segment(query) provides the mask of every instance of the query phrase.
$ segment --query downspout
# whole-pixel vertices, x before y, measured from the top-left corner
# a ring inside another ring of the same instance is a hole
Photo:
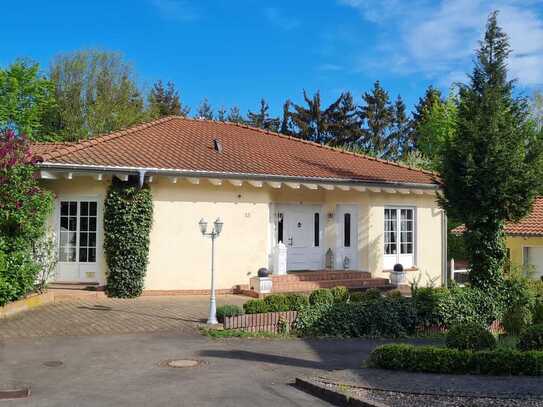
[[[138,169],[139,179],[139,186],[141,190],[142,186],[143,188],[144,182],[146,171],[142,169],[140,169],[139,171]]]

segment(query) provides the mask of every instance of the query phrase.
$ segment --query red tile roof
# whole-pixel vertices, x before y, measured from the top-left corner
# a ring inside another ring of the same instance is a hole
[[[526,236],[543,236],[543,197],[537,197],[534,201],[531,212],[518,222],[507,222],[505,226],[505,232],[507,235]],[[462,234],[465,230],[465,226],[461,225],[451,231],[456,234]]]
[[[164,118],[82,142],[67,144],[35,144],[32,151],[41,158],[44,164],[116,167],[143,168],[178,171],[188,171],[233,174],[264,175],[374,182],[430,184],[439,184],[434,173],[423,171],[383,160],[361,155],[244,125],[226,122],[191,119],[174,116]],[[213,149],[213,139],[221,141],[223,151],[219,153]]]

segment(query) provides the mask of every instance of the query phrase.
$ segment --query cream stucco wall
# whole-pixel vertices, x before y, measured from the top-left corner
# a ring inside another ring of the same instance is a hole
[[[426,194],[399,194],[347,191],[310,190],[303,187],[297,190],[284,186],[277,190],[267,186],[256,188],[245,183],[240,188],[224,182],[222,186],[215,186],[203,179],[198,186],[182,180],[175,184],[162,177],[154,177],[151,187],[154,201],[154,219],[151,235],[149,264],[145,285],[146,290],[183,290],[206,289],[210,286],[210,262],[211,242],[201,236],[197,222],[203,217],[211,224],[219,215],[224,223],[223,232],[216,242],[217,288],[230,288],[237,284],[248,284],[249,274],[254,276],[259,267],[270,267],[270,252],[276,240],[274,204],[282,203],[307,204],[321,204],[323,208],[324,223],[323,249],[336,248],[336,220],[333,216],[337,204],[355,204],[358,209],[358,264],[353,264],[350,268],[371,272],[374,277],[389,277],[383,270],[384,226],[384,207],[388,205],[412,206],[416,208],[416,245],[415,262],[419,271],[410,271],[407,278],[412,281],[420,273],[423,283],[431,279],[437,284],[441,284],[442,260],[442,213],[435,200],[435,196]],[[54,191],[59,197],[84,196],[98,196],[102,202],[109,181],[97,181],[90,177],[74,177],[73,180],[44,181],[44,185]],[[100,249],[101,282],[105,281],[105,262]],[[103,232],[100,226],[99,241],[103,243]]]

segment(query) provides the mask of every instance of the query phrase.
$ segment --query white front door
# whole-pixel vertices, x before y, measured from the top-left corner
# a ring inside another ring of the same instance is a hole
[[[59,259],[55,281],[60,282],[98,282],[99,275],[98,248],[99,204],[97,200],[88,199],[82,200],[69,199],[71,200],[62,200],[58,202],[57,216],[58,228],[57,232],[59,249],[58,254]]]
[[[277,227],[278,235],[278,241],[282,241],[287,247],[287,270],[317,270],[323,268],[324,260],[322,238],[323,233],[322,210],[320,205],[303,205],[290,204],[286,205],[278,205],[278,223]]]
[[[339,204],[336,208],[336,222],[337,240],[335,262],[335,267],[338,269],[358,269],[358,209],[356,205]]]
[[[384,208],[384,270],[392,270],[395,264],[401,264],[404,268],[409,268],[414,266],[415,262],[414,251],[415,253],[415,208],[389,207]]]

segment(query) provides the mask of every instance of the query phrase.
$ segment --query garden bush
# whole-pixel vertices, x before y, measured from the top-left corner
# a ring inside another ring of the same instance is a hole
[[[462,350],[429,346],[418,346],[407,344],[387,344],[377,348],[371,353],[367,363],[369,367],[417,372],[448,374],[478,374],[501,375],[525,375],[538,376],[543,375],[543,352],[537,351],[524,352],[512,349],[501,349],[477,351]]]
[[[381,291],[375,288],[371,288],[365,291],[352,293],[351,298],[350,297],[351,302],[362,302],[366,303],[380,300],[382,297]]]
[[[413,300],[417,309],[417,315],[420,325],[428,326],[431,325],[440,325],[444,323],[444,319],[440,312],[439,305],[444,297],[448,294],[447,289],[436,289],[428,287],[424,287],[422,288],[414,288],[412,294]]]
[[[295,293],[291,294],[287,294],[285,295],[288,308],[289,311],[297,311],[301,310],[304,306],[308,306],[309,305],[309,301],[308,296],[302,294],[298,294]]]
[[[217,318],[220,323],[224,322],[224,318],[227,317],[242,315],[243,313],[242,309],[239,306],[235,305],[228,304],[217,307],[216,314]]]
[[[264,300],[260,299],[252,299],[243,304],[243,307],[245,314],[252,314],[263,313],[268,312],[268,305]]]
[[[53,205],[53,195],[40,187],[35,176],[36,169],[31,156],[27,139],[24,135],[17,135],[11,130],[0,131],[0,251],[2,259],[0,263],[0,306],[17,299],[34,290],[35,281],[40,269],[32,257],[32,244],[44,235],[47,217],[51,213]]]
[[[532,313],[529,307],[525,305],[516,304],[508,308],[504,314],[501,321],[504,328],[507,334],[513,336],[517,336],[521,334],[532,322]]]
[[[328,336],[351,337],[372,336],[395,337],[413,334],[416,329],[416,311],[411,300],[404,298],[382,298],[371,302],[354,302],[334,304],[324,303],[303,308],[298,315],[295,327],[301,336]]]
[[[331,289],[331,292],[334,299],[334,303],[343,303],[348,301],[349,299],[349,291],[347,287],[342,286],[338,286]]]
[[[543,351],[543,324],[536,324],[526,329],[524,333],[520,336],[518,346],[519,350],[527,351],[534,350]]]
[[[108,267],[106,292],[108,296],[122,298],[131,298],[141,295],[148,262],[149,244],[149,238],[153,217],[153,205],[151,191],[146,185],[140,188],[136,177],[130,177],[128,181],[124,182],[114,177],[107,193],[104,206],[104,249]]]
[[[538,300],[537,302],[536,300],[532,313],[532,322],[535,324],[539,324],[543,323],[543,301]]]
[[[449,330],[446,337],[446,344],[448,348],[463,350],[479,350],[492,349],[496,348],[497,342],[495,338],[484,326],[472,322],[470,323],[463,323],[452,326]]]
[[[278,294],[271,294],[273,295],[266,296],[264,300],[267,306],[267,312],[282,312],[289,311],[289,307],[286,295]]]
[[[309,302],[311,305],[324,304],[333,304],[334,302],[334,297],[331,290],[323,288],[324,289],[318,289],[312,292],[309,297]]]

